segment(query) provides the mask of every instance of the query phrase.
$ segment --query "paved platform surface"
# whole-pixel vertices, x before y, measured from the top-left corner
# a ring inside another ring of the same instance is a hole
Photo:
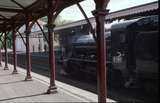
[[[58,93],[52,94],[45,94],[47,89],[48,89],[49,83],[49,78],[45,77],[35,73],[32,73],[33,81],[24,81],[25,75],[25,70],[21,68],[17,68],[19,73],[13,75],[12,73],[13,69],[13,65],[10,65],[9,63],[9,70],[3,70],[3,67],[0,67],[0,103],[7,103],[12,102],[10,103],[17,102],[97,102],[97,95],[80,89],[63,83],[56,81],[56,84],[58,88]],[[114,100],[108,99],[107,98],[107,102],[115,102]],[[4,65],[4,63],[1,64]]]

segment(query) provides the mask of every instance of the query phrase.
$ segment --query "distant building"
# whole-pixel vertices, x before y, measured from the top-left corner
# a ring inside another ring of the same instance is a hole
[[[36,23],[32,26],[32,27],[30,35],[30,52],[43,52],[44,50],[44,41],[45,43],[42,33],[40,31],[40,29]],[[16,43],[16,51],[19,52],[25,52],[26,50],[26,48],[24,44],[22,39],[18,33],[17,32]],[[25,30],[25,26],[22,26],[19,30],[19,31],[22,35],[22,36],[24,39],[25,41],[25,32],[24,34]],[[42,21],[38,20],[38,21],[42,28],[43,28],[43,24],[44,26],[46,23]]]

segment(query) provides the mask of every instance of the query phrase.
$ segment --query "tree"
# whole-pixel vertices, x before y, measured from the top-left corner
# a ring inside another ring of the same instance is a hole
[[[73,22],[71,21],[65,20],[59,15],[58,15],[54,23],[56,26],[62,25],[68,23]],[[45,22],[49,21],[47,20],[47,16],[44,17],[39,20],[41,20]]]
[[[4,47],[3,46],[2,41],[0,41],[0,48]],[[1,37],[0,39],[2,40],[2,36]],[[3,33],[0,33],[1,36],[2,34]]]
[[[10,48],[12,47],[12,35],[10,31],[7,36],[7,47]],[[0,44],[1,49],[2,48],[4,43],[4,34],[3,36],[1,32],[0,35],[2,35],[0,39],[1,39]],[[3,41],[3,45],[2,43]]]

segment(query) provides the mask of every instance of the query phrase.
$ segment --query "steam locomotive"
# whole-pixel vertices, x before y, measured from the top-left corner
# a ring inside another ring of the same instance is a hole
[[[107,64],[106,64],[108,68],[107,76],[109,84],[114,84],[128,88],[141,87],[156,92],[158,92],[158,57],[159,53],[158,48],[159,41],[158,20],[158,15],[151,15],[153,16],[140,17],[135,19],[129,20],[125,20],[117,23],[113,23],[110,28],[106,31],[105,38],[106,36],[107,54]],[[96,62],[97,57],[96,52],[96,44],[92,36],[90,35],[82,35],[78,36],[72,37],[71,49],[67,56],[63,59],[63,67],[64,71],[68,74],[78,73],[80,71],[92,75],[96,75],[96,68],[97,60]]]

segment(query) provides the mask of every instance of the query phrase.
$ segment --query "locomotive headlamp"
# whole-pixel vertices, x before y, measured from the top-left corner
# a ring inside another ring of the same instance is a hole
[[[121,52],[117,52],[118,55],[117,56],[113,56],[113,63],[119,63],[117,64],[122,63],[122,56]]]

